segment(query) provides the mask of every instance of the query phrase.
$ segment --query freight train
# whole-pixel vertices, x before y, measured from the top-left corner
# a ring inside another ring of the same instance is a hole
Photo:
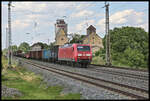
[[[88,44],[66,44],[62,46],[54,46],[49,49],[44,49],[37,51],[29,51],[23,55],[22,52],[18,51],[14,53],[15,56],[24,57],[24,58],[40,60],[50,62],[62,64],[70,64],[71,66],[80,65],[82,67],[87,67],[87,65],[91,63],[92,59],[92,50],[90,45]]]

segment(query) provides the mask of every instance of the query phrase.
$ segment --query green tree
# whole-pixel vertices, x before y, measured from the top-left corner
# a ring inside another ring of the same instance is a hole
[[[110,32],[110,36],[111,54],[112,61],[116,61],[119,65],[120,63],[126,65],[133,67],[147,67],[148,65],[148,57],[149,53],[148,42],[149,41],[148,37],[148,33],[144,31],[144,29],[137,27],[130,27],[126,26],[128,27],[117,28],[113,28],[115,29],[108,31]],[[106,35],[103,39],[103,41],[104,49],[99,51],[100,56],[102,55],[105,59],[105,55],[102,54],[104,54],[105,54],[105,45]]]
[[[30,50],[30,47],[28,43],[24,42],[20,44],[18,48],[18,50],[21,50],[26,53],[26,52]]]
[[[5,55],[5,57],[8,51],[9,50],[5,48],[5,49],[2,50],[2,55]]]
[[[54,44],[54,42],[51,42],[49,47],[51,48],[49,49],[53,48]]]
[[[72,40],[70,40],[70,43],[82,43],[82,39],[83,39],[85,35],[74,34],[72,37]]]
[[[43,43],[44,50],[45,49],[49,49],[49,46],[45,43]]]
[[[17,51],[18,50],[17,45],[13,45],[12,47],[11,45],[12,51]]]

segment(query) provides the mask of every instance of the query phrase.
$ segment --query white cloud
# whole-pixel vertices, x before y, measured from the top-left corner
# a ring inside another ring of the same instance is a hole
[[[146,25],[142,25],[143,21],[144,23],[143,16],[144,18],[144,13],[142,12],[138,12],[132,9],[130,9],[121,11],[115,13],[110,16],[110,27],[111,29],[115,27],[124,26],[126,25],[131,26],[138,26],[144,28],[146,28]],[[103,33],[105,29],[105,18],[101,19],[100,19],[97,24],[102,30]]]
[[[149,31],[148,27],[149,27],[148,23],[144,23],[139,25],[135,26],[137,27],[141,27],[144,28],[147,33]]]
[[[76,9],[77,10],[81,10],[86,8],[92,5],[93,4],[82,3],[80,4],[76,4],[75,10]]]
[[[132,14],[134,10],[130,9],[131,10],[126,10],[118,12],[117,12],[114,14],[110,16],[110,23],[115,24],[122,24],[127,22],[127,18],[126,17],[131,15]]]
[[[54,34],[52,37],[51,35],[47,33],[47,34],[42,35],[44,34],[38,34],[37,36],[33,37],[31,43],[33,44],[34,43],[41,42],[46,43],[55,41],[54,40]]]
[[[71,17],[80,17],[89,16],[93,15],[93,11],[86,10],[82,10],[76,13],[73,13],[72,12]]]
[[[12,5],[16,6],[12,8],[14,9],[12,10],[17,11],[26,11],[39,12],[44,10],[45,8],[46,10],[47,4],[46,3],[42,3],[41,1],[41,3],[29,2],[13,2]]]
[[[75,29],[76,27],[76,31],[78,31],[83,30],[81,31],[86,30],[87,26],[86,23],[88,23],[88,27],[90,25],[92,25],[96,22],[93,20],[86,20],[88,21],[84,21],[78,24],[77,23]]]
[[[143,22],[142,16],[143,18],[143,12],[137,12],[132,9],[128,9],[130,10],[126,10],[117,12],[114,14],[110,16],[110,23],[113,24],[117,24],[132,23],[138,23],[136,24],[141,23]],[[101,25],[105,23],[104,20],[105,19],[100,19],[102,20],[98,21],[98,25]]]
[[[136,12],[135,10],[131,9],[127,10],[125,10],[123,11],[117,12],[114,14],[110,16],[110,23],[113,24],[123,24],[127,23],[132,24],[130,23],[135,24],[143,23],[143,19],[142,18],[144,14],[143,12]]]
[[[103,26],[105,23],[105,19],[102,19],[98,21],[97,25]]]
[[[12,29],[23,29],[29,26],[31,24],[27,23],[30,21],[26,20],[16,20],[12,22]]]

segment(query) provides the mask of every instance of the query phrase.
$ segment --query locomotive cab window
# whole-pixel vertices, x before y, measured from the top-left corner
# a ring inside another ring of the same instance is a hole
[[[90,51],[90,46],[77,46],[77,50],[80,51]]]

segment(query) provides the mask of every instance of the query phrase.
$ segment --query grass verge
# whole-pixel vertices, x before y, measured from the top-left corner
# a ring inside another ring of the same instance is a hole
[[[27,99],[59,99],[80,99],[81,95],[78,93],[73,94],[71,93],[63,95],[64,94],[60,94],[63,89],[63,87],[59,86],[49,86],[47,87],[46,83],[44,83],[43,84],[42,79],[43,81],[42,76],[38,75],[36,75],[32,72],[30,72],[23,68],[19,66],[17,66],[13,69],[8,69],[5,67],[7,63],[7,61],[5,57],[2,57],[3,69],[4,69],[2,75],[3,73],[2,80],[2,85],[6,85],[7,87],[14,88],[18,89],[22,94],[23,92],[23,96],[19,97],[14,97],[16,98],[10,97],[2,97],[2,100],[7,99],[11,100],[14,99],[20,99],[18,100]]]
[[[148,70],[148,68],[138,67],[132,66],[132,67],[127,64],[128,63],[124,64],[126,63],[123,64],[117,61],[112,61],[112,66],[121,67],[129,68],[138,69]],[[106,63],[104,59],[101,58],[103,57],[98,56],[94,56],[92,60],[91,64],[104,65],[106,64],[104,63]]]
[[[105,65],[105,61],[100,57],[98,56],[94,56],[92,59],[91,65],[92,64],[96,64]]]

